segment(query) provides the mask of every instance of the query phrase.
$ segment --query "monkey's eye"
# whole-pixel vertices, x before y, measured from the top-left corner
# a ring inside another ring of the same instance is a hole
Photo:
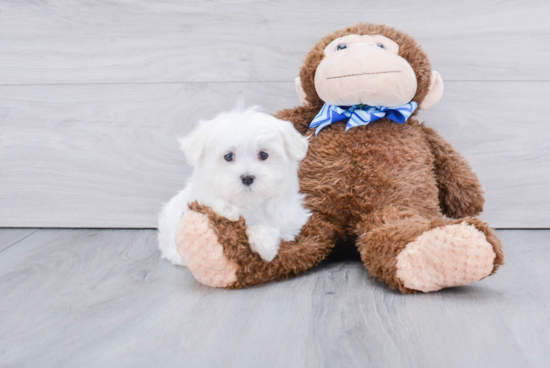
[[[268,157],[269,156],[268,153],[264,152],[265,151],[260,151],[258,156],[260,160],[266,160]]]
[[[383,49],[385,49],[385,46],[381,43],[377,43],[377,46]]]
[[[345,49],[347,48],[347,44],[345,43],[341,43],[339,44],[338,44],[336,49],[337,51],[340,50]]]
[[[225,155],[224,154],[224,159],[229,162],[234,160],[234,155],[233,153],[229,153]]]

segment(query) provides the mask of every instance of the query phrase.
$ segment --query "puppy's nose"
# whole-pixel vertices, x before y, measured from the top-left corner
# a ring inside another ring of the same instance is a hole
[[[243,184],[247,186],[250,186],[254,181],[255,177],[250,175],[242,175],[241,178]]]

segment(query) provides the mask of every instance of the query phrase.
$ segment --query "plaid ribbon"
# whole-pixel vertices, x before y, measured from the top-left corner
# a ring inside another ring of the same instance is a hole
[[[341,107],[325,103],[322,108],[310,124],[310,128],[317,128],[315,134],[317,136],[321,129],[333,123],[348,119],[346,126],[346,131],[351,128],[367,124],[385,117],[399,124],[403,124],[417,108],[417,103],[413,101],[407,104],[397,107],[370,106],[361,104],[348,107]]]

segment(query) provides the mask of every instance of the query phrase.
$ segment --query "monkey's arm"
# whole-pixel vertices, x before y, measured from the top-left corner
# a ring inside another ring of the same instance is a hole
[[[188,205],[190,210],[185,213],[180,222],[176,239],[178,251],[187,266],[198,281],[208,286],[234,289],[247,287],[274,280],[281,280],[298,275],[320,263],[330,252],[334,246],[336,238],[343,235],[343,228],[331,223],[325,216],[314,213],[303,227],[295,241],[282,241],[277,255],[272,261],[268,262],[251,250],[247,233],[247,227],[243,217],[234,223],[218,215],[210,208],[194,202]]]
[[[436,176],[439,189],[439,194],[440,208],[445,215],[451,218],[459,218],[477,215],[483,210],[484,201],[483,194],[480,183],[476,175],[464,157],[460,154],[434,130],[423,125],[422,127],[434,158],[434,172]]]

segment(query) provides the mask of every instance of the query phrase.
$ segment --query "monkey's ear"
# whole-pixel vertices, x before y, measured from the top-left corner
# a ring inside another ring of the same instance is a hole
[[[430,86],[428,92],[426,96],[420,105],[420,109],[427,109],[437,104],[440,100],[443,94],[444,88],[443,80],[440,75],[437,71],[432,71]]]
[[[296,77],[295,80],[295,87],[297,95],[303,107],[307,105],[306,97],[306,94],[303,89],[301,84],[301,80],[300,77]]]

